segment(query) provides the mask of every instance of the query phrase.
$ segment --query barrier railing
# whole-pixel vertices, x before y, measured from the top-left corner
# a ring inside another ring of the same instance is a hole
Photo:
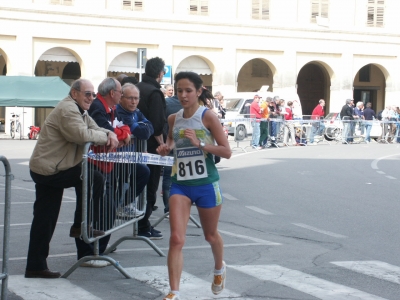
[[[145,242],[149,245],[161,256],[166,256],[151,240],[146,237],[138,235],[138,226],[137,222],[143,218],[147,203],[146,196],[146,189],[141,186],[143,190],[140,194],[136,182],[144,163],[163,164],[168,164],[171,157],[161,157],[146,153],[146,141],[132,139],[131,145],[121,148],[121,151],[109,153],[104,145],[94,147],[89,143],[85,145],[82,163],[82,208],[81,236],[83,241],[88,244],[93,244],[93,255],[81,257],[62,277],[66,278],[83,263],[90,260],[101,260],[109,262],[127,278],[132,278],[118,262],[107,255],[125,240],[140,240]],[[122,237],[108,247],[100,255],[100,239],[128,226],[134,227],[132,235]]]
[[[228,124],[228,123],[233,127],[234,139],[235,143],[236,141],[236,146],[231,149],[240,149],[245,152],[246,152],[246,148],[251,147],[251,139],[250,137],[249,139],[250,133],[252,137],[253,131],[253,127],[252,123],[255,119],[255,116],[248,114],[243,116],[245,117],[241,119],[227,120],[223,120],[224,124]],[[243,147],[239,145],[243,142],[249,143],[249,145],[244,147]]]
[[[2,273],[0,274],[0,278],[2,281],[1,295],[1,299],[7,300],[8,294],[8,280],[9,276],[8,272],[9,254],[10,223],[11,199],[11,180],[13,180],[13,176],[11,173],[11,169],[10,165],[8,161],[4,156],[0,156],[0,160],[3,164],[5,169],[5,187],[4,210],[4,219],[3,242],[2,269]]]
[[[326,144],[330,145],[331,142],[356,143],[368,142],[372,138],[380,143],[389,143],[396,142],[400,143],[400,121],[396,121],[386,120],[382,121],[376,120],[371,121],[361,120],[349,120],[345,119],[341,120],[328,120],[313,116],[302,115],[302,118],[298,118],[288,121],[276,118],[274,119],[259,119],[258,121],[264,121],[268,122],[269,132],[268,147],[273,146],[278,148],[282,145],[289,146],[295,144],[292,138],[294,130],[294,136],[297,145],[307,145]],[[224,123],[241,125],[246,129],[245,134],[249,133],[248,129],[255,120],[254,118],[242,118],[240,119],[227,119],[223,120]],[[251,137],[245,138],[242,133],[238,135],[242,138],[237,139],[237,133],[241,130],[234,130],[234,139],[238,146],[230,148],[233,149],[239,148],[246,152],[245,148],[250,146],[242,147],[239,146],[239,142],[251,142]]]

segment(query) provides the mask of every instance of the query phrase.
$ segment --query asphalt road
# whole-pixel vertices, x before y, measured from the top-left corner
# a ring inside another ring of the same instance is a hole
[[[351,299],[400,299],[400,274],[399,187],[400,152],[398,144],[386,145],[372,144],[346,145],[338,144],[270,149],[258,151],[247,148],[247,153],[235,148],[231,160],[223,160],[218,166],[221,177],[221,186],[225,200],[219,228],[225,243],[225,258],[228,268],[226,291],[217,297],[210,292],[213,264],[211,252],[202,235],[202,231],[190,223],[184,252],[185,262],[181,293],[182,299]],[[12,183],[12,201],[9,279],[10,299],[156,299],[161,299],[168,288],[166,273],[166,258],[160,256],[143,241],[126,241],[119,246],[117,252],[110,255],[120,263],[134,279],[126,279],[113,267],[99,268],[79,268],[66,279],[49,280],[23,279],[34,198],[34,185],[29,175],[27,163],[36,141],[0,140],[0,154],[8,157],[15,178]],[[65,272],[76,262],[75,241],[68,236],[75,206],[74,191],[68,188],[65,192],[58,224],[51,245],[49,262],[50,269]],[[166,218],[157,228],[163,232],[165,239],[154,242],[166,254],[168,250],[169,224]],[[112,236],[112,242],[119,236],[131,235],[132,228],[126,228]],[[0,197],[0,224],[3,224],[4,195]],[[153,213],[153,222],[163,214],[160,209]],[[197,219],[197,213],[194,207],[191,214]],[[4,181],[0,181],[0,188],[4,190]],[[162,200],[159,196],[158,205],[162,208]],[[5,171],[0,167],[2,176]]]

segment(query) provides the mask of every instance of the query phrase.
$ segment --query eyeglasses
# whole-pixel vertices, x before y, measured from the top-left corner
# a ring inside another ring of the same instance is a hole
[[[130,101],[138,101],[141,99],[138,97],[132,97],[134,96],[129,97],[123,96],[123,98],[125,98],[129,100]]]
[[[122,91],[118,90],[115,90],[114,88],[114,91],[121,93],[122,96]]]
[[[87,96],[89,98],[91,96],[94,98],[96,98],[96,93],[87,91],[84,92],[86,98]]]
[[[89,91],[82,91],[75,89],[76,90],[79,92],[84,93],[85,97],[89,98],[89,97],[93,96],[91,97],[96,98],[96,93]]]

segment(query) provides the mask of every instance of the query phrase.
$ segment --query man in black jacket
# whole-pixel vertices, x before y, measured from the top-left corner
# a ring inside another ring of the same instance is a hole
[[[156,150],[158,146],[164,143],[166,137],[163,135],[163,131],[166,121],[166,104],[164,96],[160,89],[161,87],[160,83],[165,73],[164,69],[165,63],[161,58],[157,57],[148,60],[145,67],[145,73],[142,78],[142,81],[136,85],[140,92],[140,101],[137,107],[152,124],[154,129],[154,133],[147,141],[147,150],[149,153],[158,154]],[[152,239],[162,239],[162,234],[151,226],[149,219],[156,201],[161,171],[161,166],[157,165],[148,165],[150,172],[150,176],[147,188],[147,204],[144,218],[138,222],[139,236],[143,236]]]
[[[354,121],[353,113],[353,109],[351,103],[354,100],[350,99],[347,99],[345,104],[342,108],[340,115],[342,120],[343,120],[343,129],[342,140],[343,144],[347,144],[350,140],[351,139],[350,135],[351,131],[351,123],[353,119]]]

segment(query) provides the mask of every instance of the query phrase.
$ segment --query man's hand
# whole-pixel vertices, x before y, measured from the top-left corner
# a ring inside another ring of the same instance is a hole
[[[167,144],[161,144],[161,145],[157,147],[156,151],[159,155],[164,156],[168,155],[169,154],[171,150]]]
[[[124,145],[129,145],[131,140],[131,136],[129,135],[128,134],[127,139],[126,137],[123,141]]]
[[[107,146],[108,151],[111,151],[117,148],[119,143],[118,138],[117,140],[117,135],[113,132],[110,131],[108,134],[107,142],[106,146]]]

